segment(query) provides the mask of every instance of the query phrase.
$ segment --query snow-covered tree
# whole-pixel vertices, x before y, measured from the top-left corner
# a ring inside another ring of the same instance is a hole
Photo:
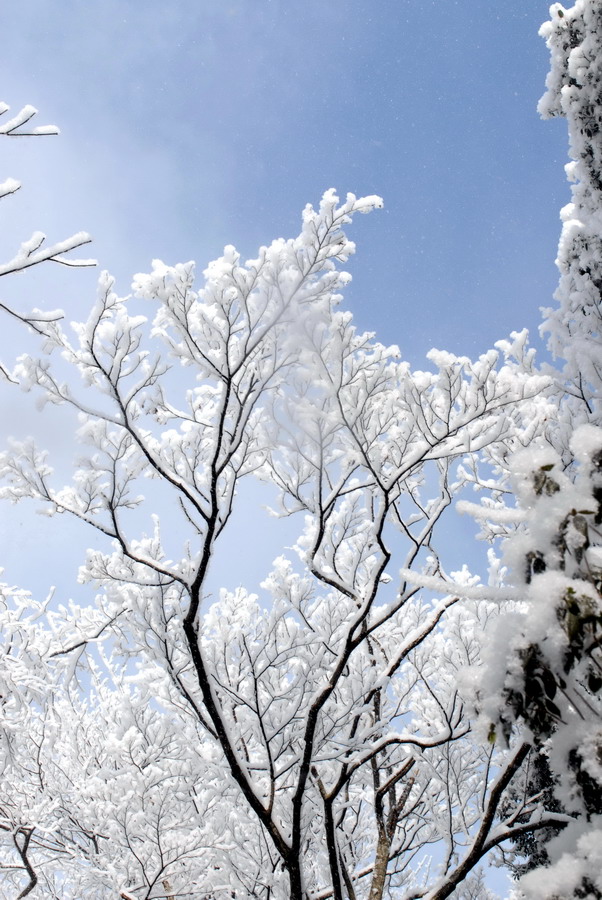
[[[78,755],[79,743],[70,739],[76,718],[69,690],[74,666],[83,646],[81,636],[87,632],[91,638],[100,636],[96,612],[75,607],[48,609],[51,598],[43,602],[35,601],[28,593],[2,584],[0,590],[1,641],[0,646],[0,866],[4,890],[15,889],[9,896],[24,897],[50,883],[53,870],[58,868],[68,883],[88,866],[98,851],[99,836],[82,802],[81,785],[77,784],[76,771],[86,766],[86,757]]]
[[[1,866],[11,890],[64,898],[263,898],[271,900],[376,900],[489,895],[477,866],[491,850],[523,836],[560,834],[546,845],[557,892],[599,896],[600,736],[600,430],[600,189],[600,10],[585,0],[568,11],[556,4],[546,33],[555,59],[542,112],[570,118],[576,185],[561,239],[559,309],[546,315],[552,350],[567,361],[563,374],[538,372],[522,332],[475,360],[432,350],[426,371],[412,371],[396,350],[358,332],[338,303],[349,276],[340,269],[354,249],[344,230],[355,214],[381,206],[377,197],[339,199],[328,191],[318,210],[306,207],[299,237],[276,241],[244,264],[232,246],[195,281],[195,265],[154,262],[151,273],[135,276],[133,297],[120,299],[105,272],[89,319],[65,332],[54,313],[12,313],[43,336],[43,356],[21,356],[9,378],[76,412],[82,453],[69,486],[57,484],[48,457],[30,442],[12,445],[1,458],[4,499],[36,499],[49,515],[69,515],[96,534],[80,577],[98,587],[96,607],[45,607],[8,588],[2,659],[3,803],[0,807]],[[252,476],[264,482],[276,515],[299,524],[296,545],[278,553],[257,595],[243,588],[208,597],[216,552],[235,522],[242,480]],[[489,494],[476,513],[489,539],[506,538],[513,586],[493,554],[489,586],[459,567],[448,572],[446,534],[453,502],[471,485]],[[42,235],[34,235],[1,274],[62,256],[89,239],[82,234],[42,252]],[[549,804],[534,773],[543,758],[558,782],[557,805]],[[535,874],[522,881],[529,896],[552,897]],[[496,650],[485,671],[481,668],[481,644],[493,631]],[[13,136],[34,112],[28,108],[3,128]],[[470,698],[487,726],[473,730]],[[507,618],[497,619],[499,600],[515,605]],[[18,187],[9,179],[1,188],[6,196]],[[510,489],[519,503],[507,508]]]
[[[503,679],[501,724],[507,729],[517,717],[526,723],[537,747],[545,754],[555,785],[554,797],[574,821],[549,841],[545,852],[552,864],[543,887],[540,870],[526,876],[520,884],[529,897],[552,897],[561,884],[566,895],[602,897],[599,858],[602,806],[602,654],[600,645],[602,636],[602,429],[584,424],[574,432],[570,446],[575,458],[577,473],[569,479],[554,451],[530,452],[515,461],[516,490],[521,507],[526,510],[526,534],[519,533],[508,542],[507,558],[516,573],[521,570],[525,608],[511,618],[512,637],[508,642],[509,653],[504,659],[501,640],[497,668]]]
[[[520,882],[521,892],[529,898],[602,897],[602,693],[602,435],[600,415],[602,360],[601,304],[602,290],[602,8],[592,0],[580,0],[569,10],[556,3],[551,8],[551,21],[541,28],[551,50],[552,66],[540,110],[544,116],[565,116],[569,125],[571,163],[566,167],[572,186],[572,202],[563,211],[563,226],[558,255],[560,282],[556,295],[558,306],[547,311],[543,329],[554,355],[565,360],[563,371],[555,375],[554,413],[534,436],[534,443],[496,467],[502,480],[510,478],[517,504],[508,510],[498,494],[478,514],[489,537],[506,536],[505,559],[520,604],[499,623],[485,678],[481,673],[477,700],[485,718],[492,722],[492,736],[510,736],[517,722],[522,723],[541,760],[530,782],[541,787],[549,809],[564,810],[572,818],[566,827],[539,831],[530,844],[529,872]],[[548,772],[549,783],[541,783],[541,772]]]
[[[508,753],[473,736],[457,684],[459,669],[476,662],[489,592],[463,571],[451,576],[445,568],[443,518],[471,473],[456,464],[485,449],[502,454],[546,408],[538,399],[550,380],[533,372],[519,338],[473,361],[432,350],[429,371],[412,372],[396,351],[357,331],[338,303],[348,277],[339,267],[355,249],[342,230],[354,215],[382,205],[378,197],[339,199],[328,191],[318,211],[307,206],[298,238],[276,241],[244,265],[232,247],[206,269],[204,283],[196,288],[193,263],[171,267],[156,261],[150,274],[135,276],[135,299],[119,299],[108,274],[101,277],[98,300],[87,322],[74,326],[75,341],[54,321],[43,322],[45,358],[21,357],[12,375],[23,387],[41,390],[46,400],[71,406],[79,416],[79,439],[88,450],[68,487],[56,486],[47,457],[30,443],[15,445],[1,458],[5,499],[34,498],[51,514],[69,514],[100,534],[105,545],[90,551],[81,576],[102,588],[93,632],[110,632],[115,660],[106,662],[108,672],[139,666],[137,691],[131,698],[134,732],[119,731],[122,714],[100,716],[108,745],[101,754],[128,753],[135,769],[126,812],[103,813],[98,830],[110,837],[105,854],[109,884],[119,879],[123,895],[149,898],[164,879],[177,896],[190,886],[210,897],[329,898],[448,897],[487,853],[510,837],[559,820],[539,815],[538,799],[525,791],[503,806],[508,787],[520,775],[530,748],[519,741]],[[275,513],[301,523],[295,553],[277,557],[258,598],[241,589],[207,609],[205,595],[214,552],[231,522],[241,479],[256,474],[277,492]],[[90,780],[97,799],[107,795],[98,771]],[[147,723],[142,711],[150,703],[165,717]],[[137,860],[127,869],[109,860],[129,859],[126,846]],[[219,804],[212,766],[222,767]],[[160,798],[172,782],[178,804]],[[150,326],[142,304],[158,306]],[[64,375],[67,361],[84,382]],[[90,627],[76,645],[90,643]]]
[[[588,417],[599,421],[602,378],[602,313],[600,303],[602,287],[602,241],[601,237],[602,195],[602,106],[599,95],[602,88],[602,11],[596,0],[579,0],[571,9],[564,9],[558,2],[551,7],[551,21],[542,26],[541,33],[546,39],[551,52],[551,70],[546,83],[547,91],[540,102],[539,111],[545,117],[566,117],[569,129],[571,162],[565,167],[572,185],[572,201],[562,210],[563,226],[557,261],[560,272],[560,283],[555,296],[557,307],[547,310],[544,331],[549,334],[549,344],[555,355],[566,360],[564,375],[571,394],[585,405]]]

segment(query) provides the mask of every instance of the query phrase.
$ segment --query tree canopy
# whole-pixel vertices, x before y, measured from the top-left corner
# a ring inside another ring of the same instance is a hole
[[[247,898],[271,900],[366,900],[489,896],[481,865],[493,855],[522,877],[518,889],[524,898],[602,897],[599,858],[602,791],[600,708],[602,433],[600,426],[600,103],[602,16],[594,0],[579,0],[570,11],[555,3],[543,32],[553,56],[542,114],[567,116],[571,136],[573,203],[565,212],[559,255],[558,307],[546,313],[545,331],[564,368],[538,364],[525,332],[516,332],[473,360],[433,349],[424,370],[413,370],[397,350],[358,330],[342,304],[353,216],[380,209],[382,199],[326,191],[317,209],[306,205],[297,237],[277,240],[246,262],[231,245],[198,276],[192,261],[172,266],[154,259],[151,272],[135,275],[131,296],[120,298],[107,271],[100,275],[97,299],[86,320],[65,326],[58,311],[24,313],[2,306],[41,338],[39,355],[25,354],[3,369],[6,377],[47,404],[73,410],[80,455],[66,485],[35,441],[11,442],[0,457],[1,497],[14,503],[30,500],[60,525],[68,516],[89,531],[91,544],[79,578],[94,585],[96,600],[85,607],[58,596],[41,600],[7,584],[2,587],[0,869],[11,896],[145,900]],[[236,525],[244,481],[257,480],[287,535],[258,593],[241,586],[212,598],[209,586],[217,552],[231,533],[238,544],[256,540],[254,513],[244,508],[245,526]],[[473,515],[489,543],[488,574],[471,572],[463,559],[450,571],[446,547],[458,512]],[[89,241],[82,232],[45,250],[37,232],[0,271],[8,275],[45,261],[85,265],[63,255]],[[28,106],[0,131],[13,136],[36,112]],[[9,178],[0,188],[6,198],[19,186]],[[29,134],[55,134],[50,126]]]

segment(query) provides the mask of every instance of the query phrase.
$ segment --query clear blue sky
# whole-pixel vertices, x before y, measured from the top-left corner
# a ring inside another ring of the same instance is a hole
[[[570,197],[563,171],[567,143],[565,122],[540,122],[536,109],[548,68],[548,51],[536,31],[547,16],[548,0],[504,4],[489,0],[197,0],[60,0],[9,0],[2,6],[2,97],[14,110],[28,102],[40,108],[39,124],[56,123],[63,129],[60,138],[2,140],[2,175],[20,178],[24,190],[1,203],[0,254],[6,260],[17,243],[39,228],[56,240],[83,228],[94,235],[93,255],[118,277],[118,291],[128,293],[132,273],[148,270],[153,256],[171,263],[195,258],[201,270],[229,242],[251,257],[259,244],[297,232],[301,208],[328,188],[384,196],[385,210],[357,219],[350,232],[359,249],[350,266],[354,279],[346,299],[362,329],[374,330],[384,343],[396,343],[415,366],[422,367],[425,353],[432,345],[475,357],[513,329],[529,326],[536,342],[540,306],[549,304],[558,278],[553,264],[559,232],[558,210]],[[97,272],[48,266],[21,278],[3,279],[2,296],[29,305],[66,308],[69,318],[84,318],[94,297]],[[33,534],[25,510],[0,508],[8,577],[32,583],[29,563],[17,564],[17,545]],[[39,431],[26,397],[1,390],[4,433]],[[64,433],[47,414],[44,442],[65,449]],[[9,329],[8,359],[24,334]],[[49,553],[65,553],[64,542]]]

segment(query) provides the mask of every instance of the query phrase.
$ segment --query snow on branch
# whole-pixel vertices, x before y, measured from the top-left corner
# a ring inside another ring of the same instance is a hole
[[[31,267],[45,261],[53,261],[67,266],[80,267],[95,266],[97,262],[95,259],[67,259],[63,255],[92,241],[92,239],[88,233],[81,231],[66,239],[47,247],[41,247],[47,237],[41,232],[35,232],[29,240],[22,243],[18,252],[10,261],[0,266],[0,276],[18,272]]]
[[[4,182],[0,183],[0,199],[5,196],[12,194],[19,190],[21,186],[20,182],[15,179],[11,178],[7,178]]]
[[[0,135],[16,137],[29,136],[37,136],[58,135],[61,131],[54,125],[38,126],[30,130],[22,130],[25,125],[38,113],[37,109],[31,105],[25,105],[14,117],[7,121],[0,122]],[[11,108],[6,104],[0,101],[0,116],[4,115]]]
[[[43,246],[47,236],[37,230],[29,239],[21,244],[17,253],[12,259],[0,265],[0,276],[22,272],[27,269],[44,262],[53,262],[70,267],[87,267],[96,265],[96,259],[72,258],[69,254],[92,240],[88,233],[82,231],[54,244]],[[40,126],[23,130],[37,113],[36,108],[27,104],[12,118],[6,121],[1,119],[9,110],[9,106],[4,102],[0,102],[0,135],[11,136],[39,136],[59,134],[59,129],[53,125]],[[48,333],[44,325],[56,321],[62,317],[62,313],[58,311],[44,313],[38,310],[27,313],[21,313],[4,303],[0,303],[0,309],[32,328],[36,332],[44,336]],[[18,191],[22,184],[16,179],[9,177],[0,183],[0,200]],[[9,380],[13,380],[7,369],[0,364],[0,371]]]
[[[493,601],[497,602],[520,599],[520,593],[518,589],[511,587],[491,587],[478,583],[463,583],[436,576],[424,574],[408,569],[403,568],[399,572],[401,579],[424,589],[450,596],[456,596],[464,599]]]

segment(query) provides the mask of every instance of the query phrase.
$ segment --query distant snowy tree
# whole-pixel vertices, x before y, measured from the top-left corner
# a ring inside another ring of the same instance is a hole
[[[77,772],[86,766],[89,756],[80,757],[78,742],[71,739],[78,719],[71,701],[69,687],[84,635],[99,637],[98,618],[94,610],[79,610],[72,606],[48,612],[49,598],[44,602],[35,601],[27,592],[0,583],[0,870],[4,895],[22,898],[37,889],[38,894],[53,881],[53,871],[60,870],[62,882],[69,883],[93,863],[100,838],[89,811],[84,808],[82,786],[77,781]]]
[[[499,897],[487,887],[485,875],[483,869],[479,868],[470,876],[466,880],[461,887],[456,890],[452,896],[453,900],[499,900]]]

